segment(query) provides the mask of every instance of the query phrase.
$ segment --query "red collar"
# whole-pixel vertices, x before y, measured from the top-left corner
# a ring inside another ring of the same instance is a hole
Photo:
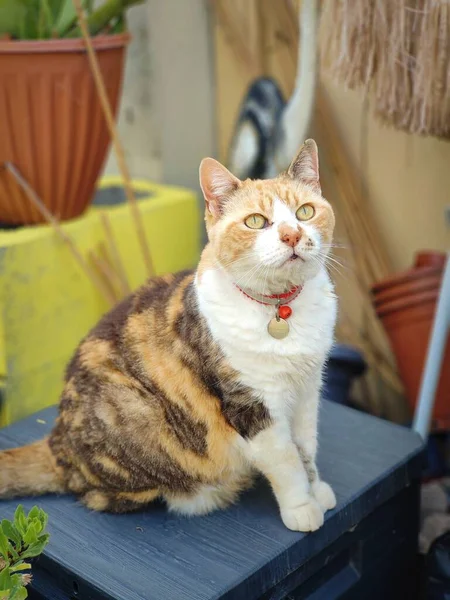
[[[254,293],[255,292],[250,293],[245,291],[236,284],[237,289],[247,297],[261,304],[266,305],[278,306],[288,304],[295,298],[299,295],[302,290],[302,286],[295,286],[287,292],[280,294],[266,295]]]

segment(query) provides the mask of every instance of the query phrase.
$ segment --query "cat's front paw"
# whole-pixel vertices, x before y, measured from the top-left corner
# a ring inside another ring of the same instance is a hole
[[[306,503],[294,508],[281,509],[281,514],[282,520],[286,527],[294,531],[308,532],[317,530],[321,527],[324,521],[323,511],[319,505],[315,500],[311,499]]]
[[[334,493],[330,485],[322,481],[317,481],[311,485],[311,492],[313,496],[324,512],[328,510],[333,509],[336,505],[336,498]]]

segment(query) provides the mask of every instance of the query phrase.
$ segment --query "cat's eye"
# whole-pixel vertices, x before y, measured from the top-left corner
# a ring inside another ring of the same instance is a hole
[[[309,204],[304,204],[297,210],[296,215],[297,219],[301,221],[306,221],[311,219],[315,214],[315,210],[313,206]]]
[[[266,226],[267,222],[266,218],[259,214],[253,214],[246,218],[244,222],[246,226],[252,229],[262,229]]]

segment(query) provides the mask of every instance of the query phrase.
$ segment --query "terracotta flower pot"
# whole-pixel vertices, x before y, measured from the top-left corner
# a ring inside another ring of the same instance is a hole
[[[415,281],[424,279],[430,277],[442,275],[442,267],[433,265],[431,266],[425,266],[408,270],[384,280],[375,284],[372,288],[372,294],[376,297],[388,290],[388,289],[393,290],[399,286]]]
[[[379,317],[382,318],[392,313],[398,313],[415,306],[423,304],[423,303],[436,302],[438,295],[438,289],[432,289],[434,290],[420,292],[416,294],[408,295],[385,302],[376,308],[376,312]]]
[[[399,298],[386,302],[377,309],[377,313],[381,320],[391,343],[394,352],[396,356],[399,372],[404,384],[408,400],[413,411],[417,400],[434,318],[439,289],[440,288]],[[435,401],[432,427],[436,430],[450,430],[450,339],[448,339]]]
[[[432,266],[439,267],[443,269],[445,265],[446,261],[446,254],[442,252],[427,250],[429,251],[421,251],[416,253],[414,267],[417,268],[427,266]]]
[[[99,101],[82,38],[39,41],[0,41],[0,165],[7,160],[13,163],[52,213],[63,221],[81,215],[91,201],[97,179],[104,162],[110,139]],[[129,40],[128,34],[92,37],[111,105],[116,112],[121,87],[125,48]],[[34,207],[8,171],[0,170],[0,222],[4,224],[32,224],[44,221],[39,211]]]
[[[423,292],[439,290],[442,279],[442,269],[439,273],[427,276],[423,276],[422,278],[405,281],[382,290],[375,294],[373,303],[376,309],[380,308],[386,303],[403,298],[410,298],[415,295]]]

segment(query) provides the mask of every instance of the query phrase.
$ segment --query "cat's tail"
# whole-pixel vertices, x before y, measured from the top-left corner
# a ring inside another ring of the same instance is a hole
[[[0,498],[11,498],[15,496],[28,496],[62,492],[64,488],[62,480],[58,474],[58,468],[48,443],[48,438],[43,439],[29,445],[0,452]]]

